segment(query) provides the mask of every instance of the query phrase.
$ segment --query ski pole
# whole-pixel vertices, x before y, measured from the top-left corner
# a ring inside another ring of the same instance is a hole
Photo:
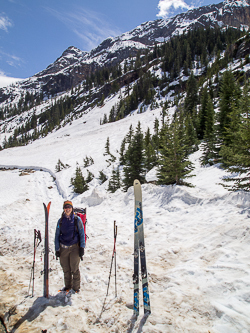
[[[110,270],[109,274],[109,278],[107,290],[106,297],[108,296],[109,287],[110,283],[111,273],[112,275],[112,269],[114,257],[115,249],[115,242],[114,245],[113,252],[112,256]]]
[[[34,249],[34,257],[33,272],[33,281],[32,296],[33,298],[34,290],[34,282],[35,278],[34,274],[35,264],[35,260],[36,250],[39,245],[40,244],[42,240],[41,238],[41,234],[39,230],[38,231],[35,229],[34,228],[35,238],[37,239]]]
[[[34,294],[34,283],[35,277],[34,273],[35,267],[35,262],[36,250],[39,245],[40,244],[42,239],[41,238],[41,234],[39,230],[34,229],[34,248],[33,263],[31,271],[31,275],[30,280],[28,294],[29,294],[30,287],[31,283],[31,280],[33,280],[32,287],[32,298]]]
[[[116,273],[116,246],[117,230],[116,221],[114,221],[114,247],[115,263],[115,297],[117,297],[117,288]]]
[[[116,252],[116,238],[117,232],[116,221],[114,221],[114,245],[113,252],[112,256],[110,269],[109,276],[107,291],[106,296],[104,300],[103,306],[101,312],[100,316],[98,317],[100,317],[104,309],[104,308],[108,294],[109,290],[110,281],[112,270],[113,263]],[[115,270],[115,284],[116,282],[116,268]],[[116,258],[115,260],[115,265],[116,263]],[[116,289],[116,286],[115,287]]]

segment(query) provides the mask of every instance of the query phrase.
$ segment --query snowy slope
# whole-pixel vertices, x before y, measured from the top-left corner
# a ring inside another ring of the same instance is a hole
[[[190,180],[196,187],[160,186],[149,184],[143,185],[144,227],[152,314],[147,318],[143,318],[143,308],[137,321],[133,320],[131,306],[133,299],[133,222],[134,200],[132,187],[125,193],[120,190],[113,194],[106,192],[107,182],[100,186],[97,179],[102,169],[109,176],[112,170],[103,155],[107,137],[110,137],[110,151],[118,157],[121,141],[129,129],[130,123],[135,128],[140,119],[144,132],[157,116],[160,120],[160,109],[130,116],[118,122],[99,126],[99,119],[112,108],[118,97],[105,101],[105,107],[94,109],[89,113],[54,133],[27,146],[0,151],[0,164],[6,166],[35,167],[36,171],[20,176],[20,169],[0,171],[0,203],[2,210],[0,217],[0,284],[0,316],[5,318],[5,325],[13,332],[40,332],[45,329],[49,332],[101,332],[139,332],[156,333],[163,332],[222,333],[249,332],[250,322],[250,267],[249,262],[250,240],[249,217],[249,194],[227,192],[220,184],[225,173],[218,165],[201,169],[199,162],[200,150],[189,157],[195,164],[194,177]],[[51,251],[50,258],[50,299],[43,299],[43,277],[39,274],[43,269],[42,253],[43,245],[38,246],[35,276],[35,297],[27,298],[33,255],[33,233],[36,228],[44,235],[44,213],[42,203],[52,201],[50,220],[50,248],[54,251],[53,241],[56,223],[62,211],[62,204],[66,197],[72,199],[75,206],[87,207],[88,222],[87,227],[88,240],[85,257],[81,265],[81,293],[67,298],[57,295],[58,289],[63,286],[62,269]],[[86,156],[93,157],[95,164],[87,168],[96,175],[88,191],[78,196],[73,194],[70,184],[77,161],[86,175],[87,170],[83,168],[83,160]],[[101,314],[102,305],[106,295],[113,245],[113,223],[115,219],[118,227],[117,248],[117,299],[114,290],[114,277],[112,274],[106,310]],[[51,176],[59,159],[71,167],[56,174],[57,184]],[[58,183],[62,190],[58,192]]]

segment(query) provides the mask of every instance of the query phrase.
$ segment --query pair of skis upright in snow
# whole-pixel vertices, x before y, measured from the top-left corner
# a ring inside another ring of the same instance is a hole
[[[142,196],[141,185],[139,180],[135,180],[133,185],[134,185],[135,206],[134,217],[134,272],[133,276],[134,290],[134,315],[137,317],[139,314],[139,267],[141,265],[142,291],[143,295],[144,314],[149,314],[151,313],[149,293],[148,282],[147,270],[146,263],[145,244],[144,239],[143,218],[142,203]],[[139,256],[140,258],[140,265],[139,264]]]

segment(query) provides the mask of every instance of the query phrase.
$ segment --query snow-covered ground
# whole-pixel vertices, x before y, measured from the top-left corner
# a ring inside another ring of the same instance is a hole
[[[112,170],[103,155],[107,138],[109,136],[111,153],[117,156],[123,138],[133,123],[134,130],[140,119],[144,132],[149,125],[152,130],[155,117],[160,118],[160,109],[130,116],[118,122],[100,126],[99,121],[118,100],[114,98],[107,101],[103,108],[97,108],[56,132],[27,146],[0,151],[0,165],[5,166],[15,165],[21,168],[0,171],[0,286],[0,316],[4,318],[9,332],[70,332],[89,332],[94,333],[115,332],[176,333],[180,332],[205,333],[246,333],[250,331],[250,248],[249,207],[250,195],[242,192],[229,193],[220,184],[225,173],[219,166],[201,168],[199,163],[200,151],[194,153],[190,158],[195,164],[194,177],[189,180],[194,184],[195,188],[146,184],[142,186],[144,217],[144,227],[151,307],[152,313],[148,318],[144,318],[142,306],[137,321],[133,320],[131,306],[133,302],[133,220],[134,204],[133,187],[126,193],[119,190],[113,194],[106,192],[107,182],[100,186],[97,179],[101,170],[109,176]],[[80,266],[82,280],[81,293],[68,298],[58,295],[58,289],[63,286],[63,274],[59,263],[53,256],[55,227],[62,210],[63,201],[67,198],[72,199],[75,206],[87,207],[87,233],[89,237],[83,261]],[[44,216],[43,203],[51,201],[49,237],[51,251],[49,285],[50,299],[43,298],[43,277],[40,273],[43,269],[43,243],[37,248],[35,273],[35,296],[27,297],[33,258],[34,229],[40,230],[44,237]],[[88,191],[78,196],[73,194],[70,179],[74,174],[77,161],[86,176],[88,168],[95,176]],[[118,228],[117,245],[117,297],[115,297],[115,282],[113,269],[105,310],[101,311],[106,294],[113,248],[113,224],[115,219]],[[58,159],[71,166],[56,174],[56,182],[53,176]],[[84,169],[83,160],[86,156],[94,158],[94,165]],[[21,169],[32,166],[36,171],[23,173]]]

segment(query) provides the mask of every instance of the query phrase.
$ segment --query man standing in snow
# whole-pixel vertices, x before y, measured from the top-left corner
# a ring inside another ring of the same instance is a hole
[[[72,289],[74,292],[79,293],[80,289],[80,272],[79,268],[80,260],[84,254],[85,242],[84,229],[83,224],[79,216],[74,215],[73,209],[73,205],[71,201],[68,200],[63,203],[63,212],[61,217],[58,221],[56,229],[55,238],[55,245],[56,257],[60,259],[60,263],[64,273],[64,281],[65,285],[62,291],[68,291]]]

